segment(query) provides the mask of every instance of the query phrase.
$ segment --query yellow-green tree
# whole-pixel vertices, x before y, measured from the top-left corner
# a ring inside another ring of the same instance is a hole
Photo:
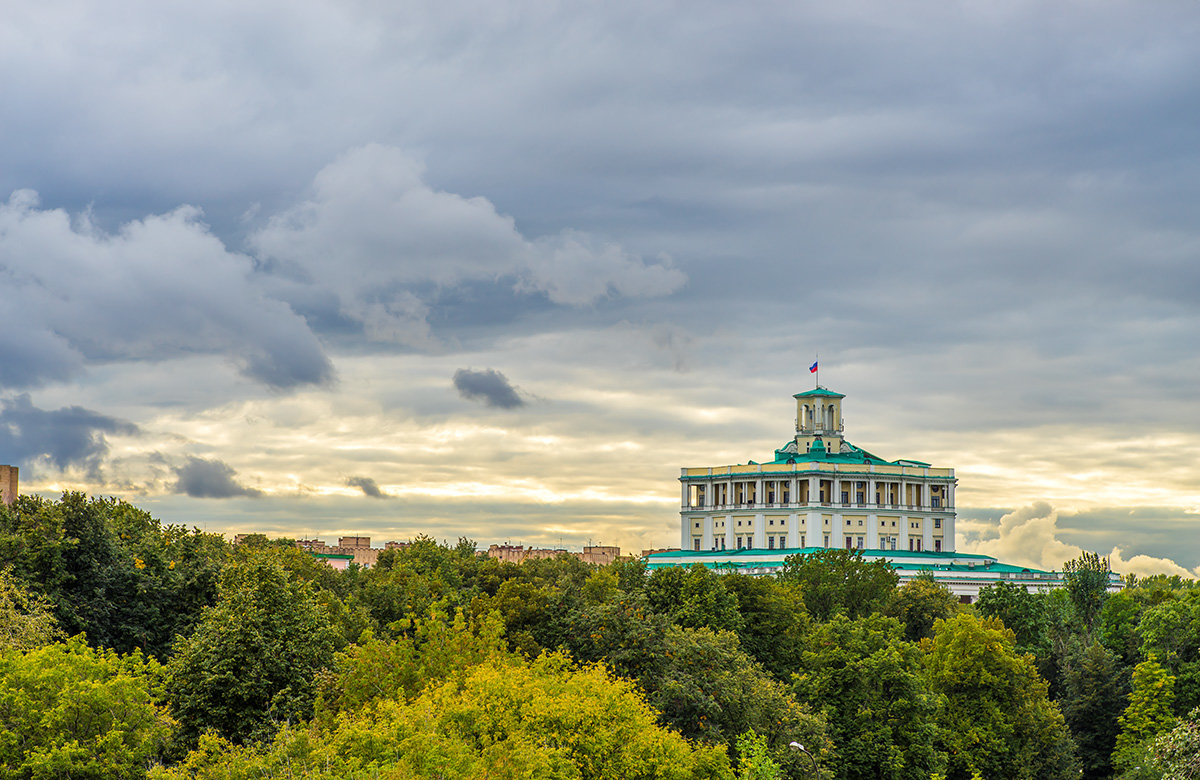
[[[144,777],[148,764],[161,754],[172,727],[171,721],[155,701],[159,693],[160,666],[137,652],[127,656],[91,648],[80,635],[64,642],[26,651],[11,649],[0,651],[0,780],[28,780],[32,778],[129,779]]]
[[[0,650],[11,649],[30,649],[44,645],[64,637],[51,612],[51,606],[48,600],[29,591],[6,570],[0,569]]]
[[[1129,768],[1140,751],[1139,746],[1151,739],[1170,730],[1177,721],[1172,713],[1175,679],[1153,658],[1137,665],[1134,670],[1128,705],[1118,720],[1120,729],[1113,754],[1113,767],[1119,773]]]
[[[318,717],[312,725],[284,728],[270,745],[238,747],[208,736],[180,767],[155,772],[156,779],[226,780],[241,778],[437,778],[444,780],[541,778],[570,780],[732,778],[729,762],[723,747],[697,747],[655,723],[655,714],[631,682],[614,678],[600,665],[577,666],[562,654],[544,655],[531,662],[516,654],[500,653],[473,665],[468,665],[409,699],[400,687],[395,698],[375,698],[359,708],[342,711],[329,723]]]

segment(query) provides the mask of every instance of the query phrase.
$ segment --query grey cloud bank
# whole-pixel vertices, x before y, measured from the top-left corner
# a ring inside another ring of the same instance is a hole
[[[1185,531],[1200,502],[1195,473],[1200,444],[1196,334],[1200,332],[1200,232],[1193,217],[1200,194],[1200,12],[1188,4],[1008,5],[948,9],[944,4],[612,4],[582,8],[521,3],[379,5],[265,1],[251,15],[225,3],[173,8],[131,0],[106,5],[50,0],[6,21],[0,66],[26,75],[0,84],[7,120],[0,132],[0,381],[13,422],[0,439],[0,460],[37,461],[46,482],[103,491],[130,483],[154,501],[179,484],[171,511],[183,512],[191,495],[232,495],[219,506],[284,521],[299,497],[326,502],[351,526],[365,503],[385,514],[405,496],[423,495],[413,531],[448,523],[435,494],[457,488],[455,509],[483,529],[585,541],[590,527],[673,528],[676,467],[761,458],[788,435],[786,397],[809,383],[804,368],[819,350],[826,384],[848,394],[847,421],[865,447],[958,467],[964,506],[1002,508],[984,529],[1055,552],[1093,541],[1110,549],[1130,506],[1159,508],[1130,520],[1120,550],[1159,557],[1171,538],[1186,569],[1200,565],[1200,535]],[[454,372],[468,366],[500,366],[556,403],[519,407],[523,398],[499,371]],[[333,501],[348,486],[368,496],[385,484],[393,502]],[[76,418],[52,417],[31,445],[34,410],[80,410]],[[175,482],[147,466],[158,451],[178,468]],[[258,499],[249,498],[226,462],[254,475]],[[588,456],[562,458],[564,441]],[[109,447],[132,429],[139,442]]]

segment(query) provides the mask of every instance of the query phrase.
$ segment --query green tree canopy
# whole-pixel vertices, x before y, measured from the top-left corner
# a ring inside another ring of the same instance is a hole
[[[1113,776],[1111,757],[1119,730],[1118,717],[1127,700],[1129,689],[1129,670],[1121,664],[1120,657],[1096,641],[1074,652],[1066,660],[1063,696],[1058,700],[1065,719],[1077,743],[1084,778],[1099,780]]]
[[[944,768],[945,756],[937,749],[936,698],[926,690],[920,653],[916,646],[903,639],[899,622],[879,614],[853,620],[837,614],[828,623],[816,625],[806,640],[799,673],[795,675],[793,689],[795,696],[826,715],[830,739],[838,749],[831,761],[834,776],[851,780],[926,780]]]
[[[1077,776],[1073,745],[1060,711],[1047,697],[1047,684],[1038,674],[1030,658],[1016,653],[1014,635],[997,619],[980,620],[972,614],[960,614],[937,624],[933,638],[924,641],[926,678],[931,691],[940,695],[937,717],[948,759],[947,780],[969,780],[976,775],[993,780],[1058,780]]]
[[[447,680],[426,687],[410,701],[400,689],[396,698],[382,697],[361,708],[340,713],[330,724],[287,727],[269,745],[237,747],[210,737],[177,769],[155,771],[156,779],[229,780],[233,778],[423,778],[447,780],[542,778],[584,780],[623,780],[627,778],[686,780],[705,778],[731,780],[732,774],[724,748],[693,746],[680,736],[655,725],[655,714],[631,682],[614,678],[600,665],[577,667],[563,655],[549,654],[529,662],[512,653],[457,667]]]
[[[1135,666],[1132,678],[1132,689],[1128,698],[1129,703],[1119,718],[1120,732],[1117,737],[1112,762],[1116,772],[1122,772],[1133,766],[1143,744],[1172,728],[1176,721],[1172,713],[1175,679],[1158,663],[1152,659]]]
[[[338,637],[312,587],[281,565],[279,552],[266,547],[227,568],[222,576],[218,603],[206,611],[194,635],[179,640],[177,650],[168,665],[167,688],[172,709],[182,725],[184,734],[192,738],[208,728],[235,742],[269,736],[279,724],[309,718],[312,712],[317,672],[331,664]]]
[[[159,694],[160,667],[137,652],[123,657],[110,650],[93,650],[79,635],[62,644],[52,644],[24,652],[16,649],[0,650],[0,780],[29,780],[33,778],[128,779],[144,777],[149,762],[160,756],[172,729],[171,721],[155,701]]]
[[[1077,615],[1089,632],[1094,628],[1108,594],[1109,578],[1109,567],[1108,560],[1093,552],[1085,551],[1076,559],[1064,563],[1063,572],[1066,589]]]
[[[11,649],[31,649],[65,638],[51,612],[51,606],[48,600],[29,591],[6,570],[0,568],[0,651]]]
[[[905,638],[913,642],[932,635],[935,622],[950,617],[958,610],[958,600],[947,587],[935,581],[931,575],[926,574],[917,577],[891,593],[885,608],[885,613],[898,619],[903,627]]]
[[[828,620],[833,614],[840,613],[852,618],[865,616],[882,610],[899,580],[898,576],[885,559],[879,558],[868,563],[859,550],[829,549],[807,554],[795,554],[787,558],[779,578],[798,585],[804,602],[811,616],[818,621]]]

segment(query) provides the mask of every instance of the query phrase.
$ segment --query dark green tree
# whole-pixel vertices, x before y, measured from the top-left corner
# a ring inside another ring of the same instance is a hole
[[[171,707],[187,738],[193,739],[203,730],[212,729],[235,743],[269,737],[280,724],[311,717],[318,671],[330,665],[339,638],[311,585],[293,574],[280,562],[281,552],[265,548],[228,567],[222,575],[218,603],[207,611],[193,635],[180,638],[168,666],[167,690]]]
[[[1118,718],[1127,701],[1129,690],[1129,670],[1122,665],[1120,657],[1096,641],[1068,657],[1064,673],[1063,695],[1058,702],[1076,743],[1084,778],[1099,780],[1111,777],[1113,772],[1111,758],[1119,731]]]
[[[798,585],[775,577],[758,577],[739,574],[725,574],[725,586],[737,599],[738,610],[742,618],[742,626],[737,632],[743,649],[758,661],[768,671],[782,681],[790,681],[791,674],[799,668],[799,658],[804,646],[804,638],[812,622],[805,607]]]
[[[714,630],[739,630],[743,622],[739,612],[737,599],[725,587],[726,575],[718,574],[698,563],[690,567],[668,567],[656,570],[648,576],[644,589],[647,607],[652,611],[663,615],[674,624],[690,628],[708,627]]]
[[[943,769],[947,757],[937,748],[938,732],[935,723],[937,699],[926,690],[921,655],[917,647],[903,639],[901,625],[893,618],[876,615],[852,620],[837,614],[829,622],[815,626],[805,643],[801,671],[794,676],[793,694],[826,715],[831,740],[838,748],[830,763],[834,777],[850,780],[926,780]]]
[[[1063,572],[1065,587],[1078,617],[1082,622],[1089,633],[1094,629],[1108,594],[1109,580],[1109,561],[1095,553],[1084,551],[1078,558],[1064,563]]]
[[[911,642],[915,642],[932,635],[935,622],[948,618],[958,610],[958,600],[947,587],[935,581],[931,575],[926,574],[915,578],[901,587],[893,591],[886,605],[885,613],[898,619],[903,627],[905,638]]]
[[[859,550],[829,549],[807,554],[797,554],[788,557],[779,576],[784,581],[798,585],[805,605],[815,621],[826,621],[834,614],[841,613],[853,618],[881,611],[898,583],[898,575],[882,557],[868,563]]]

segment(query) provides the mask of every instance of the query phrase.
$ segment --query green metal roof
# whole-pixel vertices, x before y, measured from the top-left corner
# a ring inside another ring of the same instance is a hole
[[[818,397],[845,398],[844,394],[837,393],[819,385],[818,387],[812,390],[796,394],[794,394],[793,398]]]
[[[855,550],[866,560],[885,559],[896,571],[950,571],[1049,575],[1054,573],[1038,569],[1002,563],[987,555],[954,552],[885,551],[884,550]],[[775,558],[782,566],[782,558],[796,554],[812,554],[840,548],[806,547],[802,548],[770,549],[761,548],[711,551],[694,551],[682,550],[653,553],[646,558],[648,568],[653,569],[698,563],[708,568],[725,569],[756,569],[772,564],[767,558]],[[690,564],[678,559],[694,559]]]
[[[782,448],[775,450],[775,458],[771,463],[778,464],[812,462],[829,462],[834,463],[859,464],[900,465],[899,462],[888,461],[848,442],[843,440],[846,445],[850,448],[850,452],[833,452],[825,448],[822,439],[817,439],[808,451],[792,453],[786,451],[787,444]],[[915,461],[906,461],[915,465]]]

